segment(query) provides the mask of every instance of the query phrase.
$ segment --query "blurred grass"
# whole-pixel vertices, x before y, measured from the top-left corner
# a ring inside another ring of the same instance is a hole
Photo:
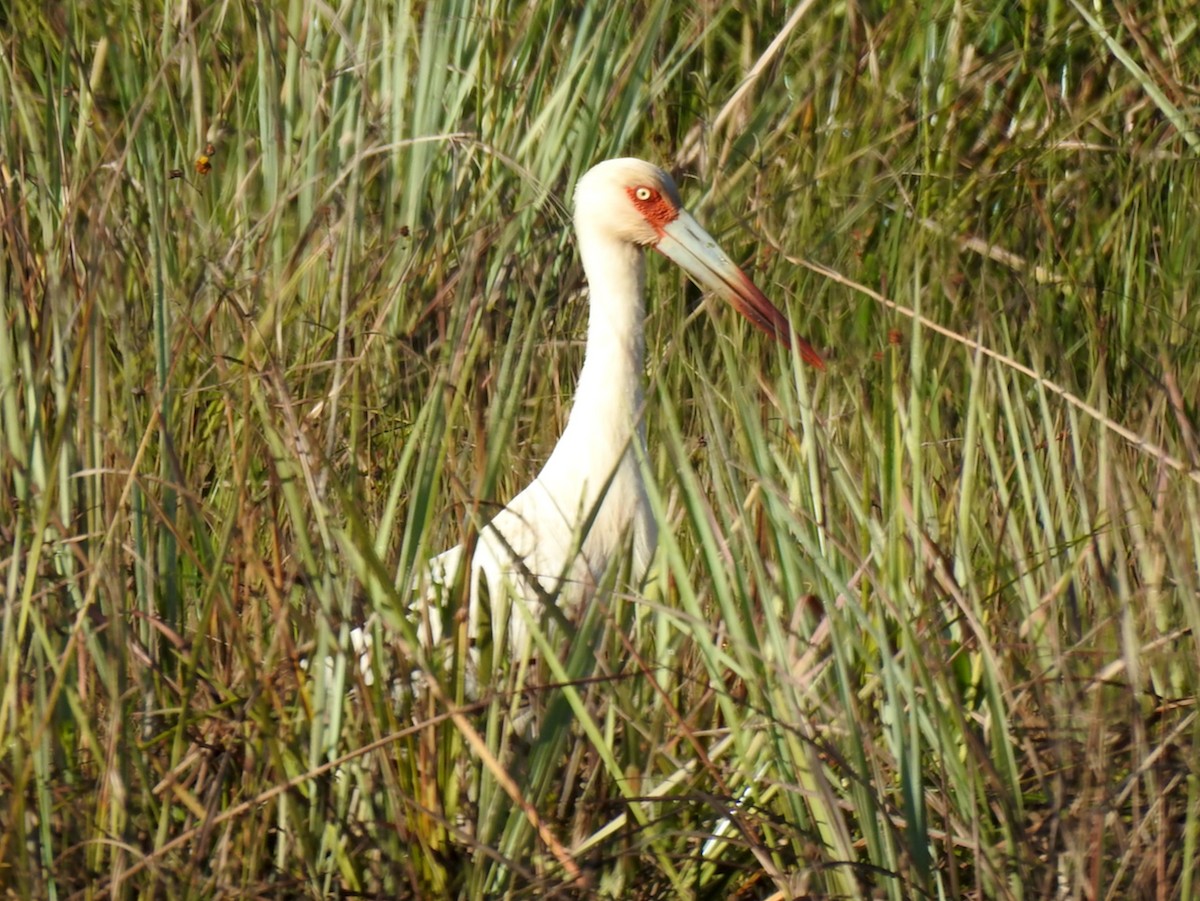
[[[1200,802],[1196,771],[1200,529],[1198,314],[1197,13],[1180,0],[1125,6],[947,3],[841,5],[560,3],[47,5],[16,0],[0,8],[0,304],[0,600],[0,883],[9,897],[391,896],[1189,898],[1194,894]],[[323,658],[368,611],[399,627],[406,588],[429,554],[454,543],[532,478],[566,418],[586,311],[565,212],[574,180],[596,160],[627,153],[675,167],[686,202],[831,359],[826,375],[800,369],[726,312],[706,311],[677,274],[651,261],[649,460],[652,501],[663,525],[660,558],[644,597],[607,596],[576,624],[573,641],[530,670],[487,659],[476,703],[455,649],[442,690],[396,698],[344,667],[300,671],[301,656]]]

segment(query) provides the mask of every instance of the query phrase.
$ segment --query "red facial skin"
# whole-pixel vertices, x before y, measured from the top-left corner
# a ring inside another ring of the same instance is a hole
[[[808,364],[822,371],[826,367],[821,356],[808,342],[793,331],[785,316],[770,302],[745,274],[737,270],[739,284],[732,284],[725,275],[721,278],[735,292],[730,303],[757,327],[785,345],[794,348]],[[661,238],[665,228],[679,217],[679,212],[672,200],[653,187],[643,185],[625,188],[630,201]]]

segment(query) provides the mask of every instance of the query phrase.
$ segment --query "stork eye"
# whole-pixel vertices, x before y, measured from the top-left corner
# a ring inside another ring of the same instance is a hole
[[[636,188],[634,193],[637,200],[645,202],[650,200],[655,197],[656,192],[649,188],[644,186],[641,186]]]

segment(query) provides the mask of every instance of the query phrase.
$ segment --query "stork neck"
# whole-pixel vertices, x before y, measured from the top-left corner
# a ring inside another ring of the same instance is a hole
[[[614,471],[622,456],[630,450],[630,443],[637,430],[643,404],[642,376],[644,352],[644,262],[642,249],[625,241],[603,237],[579,228],[580,249],[589,286],[589,320],[585,357],[568,423],[557,449],[573,458],[553,461],[578,473],[580,465],[603,481]]]
[[[583,258],[590,292],[588,334],[584,361],[571,418],[576,420],[578,412],[591,423],[604,423],[606,428],[633,423],[640,414],[644,349],[644,262],[642,249],[624,241],[612,241],[599,252],[592,246],[584,247]],[[596,416],[602,407],[607,416]]]

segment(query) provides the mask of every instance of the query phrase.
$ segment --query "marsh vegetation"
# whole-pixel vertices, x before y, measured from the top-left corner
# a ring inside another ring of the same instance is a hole
[[[800,3],[560,2],[46,4],[15,0],[0,7],[0,880],[9,898],[430,897],[1187,899],[1196,895],[1200,546],[1200,173],[1200,19],[1191,3]],[[300,667],[346,647],[348,629],[370,614],[391,666],[406,667],[401,587],[432,553],[459,542],[530,480],[553,446],[570,404],[587,311],[566,210],[573,182],[597,160],[629,154],[673,170],[686,203],[829,361],[817,374],[650,259],[647,474],[662,540],[646,592],[601,595],[531,668],[484,652],[481,691],[469,692],[462,643],[446,648],[437,692],[394,693],[387,678],[367,685],[353,666]]]

